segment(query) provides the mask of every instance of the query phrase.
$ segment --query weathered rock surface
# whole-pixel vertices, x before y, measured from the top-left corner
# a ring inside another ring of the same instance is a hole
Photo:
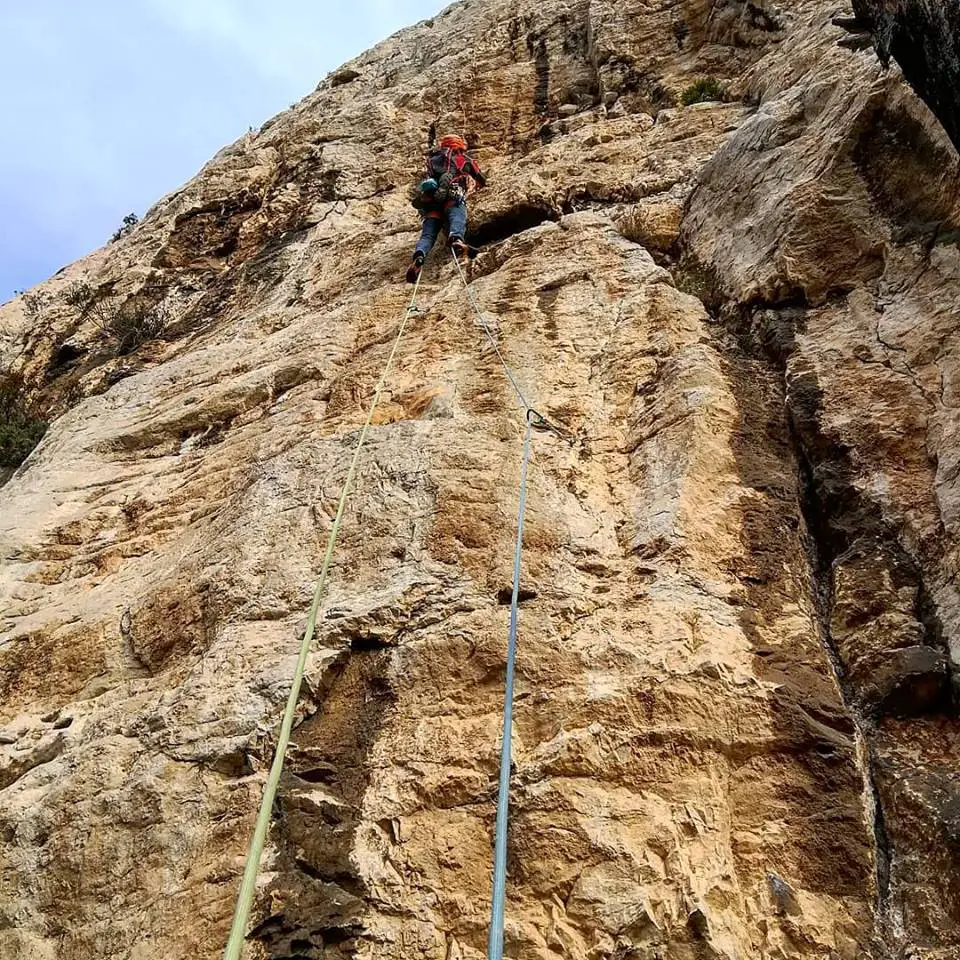
[[[410,292],[400,279],[418,227],[405,195],[429,127],[465,129],[494,184],[472,201],[473,295],[497,323],[499,344],[537,408],[575,432],[575,444],[538,434],[527,511],[506,951],[519,958],[946,960],[960,951],[960,785],[956,669],[960,648],[956,487],[960,449],[954,342],[960,296],[958,157],[946,134],[896,70],[847,45],[827,3],[466,0],[343,66],[297,106],[224,150],[126,236],[0,310],[3,351],[56,418],[40,447],[0,492],[0,845],[0,956],[19,959],[219,957],[312,589],[353,443]],[[498,740],[522,412],[475,323],[457,274],[437,251],[372,433],[335,562],[261,878],[249,956],[480,958],[485,946]],[[102,328],[115,314],[163,319],[161,335],[120,354]],[[734,101],[675,106],[684,88],[704,75],[722,79]]]

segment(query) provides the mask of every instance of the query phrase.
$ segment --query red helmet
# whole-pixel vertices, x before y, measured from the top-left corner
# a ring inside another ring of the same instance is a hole
[[[458,135],[447,135],[442,138],[439,146],[443,149],[451,149],[461,151],[467,151],[467,144],[464,138]]]

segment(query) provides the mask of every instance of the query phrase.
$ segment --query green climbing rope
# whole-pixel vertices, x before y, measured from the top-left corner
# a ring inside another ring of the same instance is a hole
[[[418,276],[410,303],[404,314],[386,364],[377,384],[367,417],[358,438],[328,540],[319,578],[316,587],[291,687],[282,721],[274,758],[263,793],[253,836],[248,853],[229,938],[223,960],[239,960],[245,940],[260,862],[271,818],[271,813],[279,782],[290,737],[308,655],[314,634],[320,605],[324,594],[335,545],[349,493],[355,477],[361,452],[407,323],[415,307],[420,281]]]

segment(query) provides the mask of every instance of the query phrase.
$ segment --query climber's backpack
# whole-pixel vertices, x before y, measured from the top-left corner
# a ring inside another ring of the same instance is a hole
[[[427,162],[428,176],[437,181],[438,187],[434,198],[441,203],[451,199],[458,203],[465,198],[468,184],[468,168],[470,160],[466,153],[449,148],[442,148],[431,153]]]
[[[471,160],[466,153],[450,148],[444,148],[433,151],[427,160],[428,175],[439,181],[441,177],[448,176],[453,180],[461,180],[464,184],[468,175],[466,169]]]
[[[449,202],[460,203],[467,197],[468,177],[467,168],[471,160],[464,152],[448,148],[442,148],[431,153],[427,160],[427,179],[410,189],[410,200],[412,205],[421,210],[444,206]]]

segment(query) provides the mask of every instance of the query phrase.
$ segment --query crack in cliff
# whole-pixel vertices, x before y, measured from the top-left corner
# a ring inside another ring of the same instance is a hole
[[[869,744],[868,722],[850,690],[842,660],[831,630],[831,615],[835,590],[830,542],[826,532],[826,518],[822,503],[817,493],[812,465],[796,429],[791,412],[786,410],[791,445],[798,465],[800,504],[809,536],[806,543],[820,637],[845,705],[855,725],[857,755],[863,780],[864,809],[874,842],[875,876],[877,898],[876,909],[885,935],[889,933],[891,842],[886,827],[876,776],[876,757]]]
[[[892,842],[888,833],[877,778],[877,759],[871,744],[873,718],[851,681],[832,627],[836,590],[834,563],[845,544],[839,542],[835,515],[836,503],[825,502],[818,470],[830,461],[830,444],[822,435],[812,442],[797,424],[795,407],[799,397],[790,395],[786,362],[795,347],[795,327],[803,320],[804,305],[789,306],[765,328],[755,325],[755,306],[739,308],[728,303],[719,308],[729,339],[719,338],[743,420],[764,415],[772,421],[782,420],[782,430],[766,428],[767,442],[776,445],[775,436],[781,432],[779,462],[786,466],[791,460],[795,471],[794,498],[803,522],[800,537],[819,641],[829,664],[839,699],[850,723],[853,736],[853,763],[861,779],[860,802],[872,849],[872,867],[876,898],[874,908],[877,927],[873,947],[879,957],[887,954],[882,944],[894,942],[894,908],[891,886]],[[740,576],[748,591],[747,608],[764,605],[764,583],[776,581],[781,572],[773,570],[769,578]],[[764,388],[747,386],[743,366],[751,366],[761,383],[767,383],[768,396],[757,395]],[[762,443],[756,435],[763,428],[752,426],[753,432],[743,444],[751,450]],[[762,556],[764,545],[748,542],[748,557]],[[790,677],[791,667],[782,651],[776,667]],[[757,468],[743,463],[744,482],[750,485]],[[780,404],[780,412],[762,411],[761,402]],[[778,703],[779,710],[796,709],[796,704]],[[800,396],[801,409],[810,402],[810,396]],[[864,514],[854,510],[854,522]],[[807,430],[814,418],[806,417]],[[844,451],[832,451],[843,459]],[[768,482],[761,477],[760,488]]]

